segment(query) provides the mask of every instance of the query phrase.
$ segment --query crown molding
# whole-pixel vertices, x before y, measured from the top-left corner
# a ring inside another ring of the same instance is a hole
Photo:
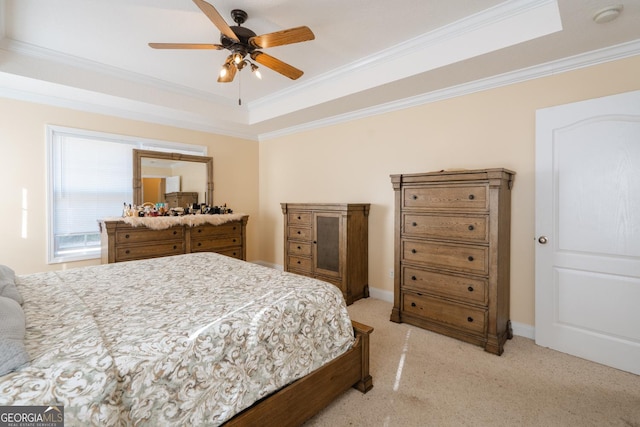
[[[610,47],[597,50],[503,74],[407,98],[344,114],[310,122],[300,125],[282,129],[272,132],[266,132],[258,135],[259,142],[292,134],[329,126],[422,105],[487,90],[562,73],[634,56],[640,55],[640,38],[633,41]]]
[[[263,98],[249,103],[250,125],[295,111],[365,90],[479,55],[549,34],[562,29],[557,0],[515,0],[502,3],[376,53],[361,60],[356,61]],[[396,64],[401,63],[409,58],[414,66],[397,68]],[[521,30],[518,34],[507,30],[513,26],[519,26]],[[477,43],[478,38],[483,38],[487,42]]]
[[[86,90],[65,86],[0,72],[0,97],[105,115],[188,129],[257,141],[257,136],[248,125],[243,125],[233,122],[214,121],[207,117],[184,111],[103,94],[97,95],[93,92]]]
[[[275,101],[286,99],[293,94],[315,87],[331,84],[338,78],[346,74],[359,73],[374,64],[382,62],[391,62],[425,48],[425,47],[439,44],[480,28],[485,27],[499,21],[507,19],[548,4],[555,4],[557,0],[517,0],[499,4],[490,8],[464,18],[425,34],[421,35],[392,47],[380,51],[363,59],[345,65],[329,72],[287,88],[269,96],[250,102],[249,108],[256,108],[269,105]]]
[[[548,76],[640,54],[640,39],[618,45],[523,69],[382,104],[273,131],[256,133],[259,123],[251,124],[251,110],[265,109],[306,92],[313,95],[346,76],[357,76],[367,69],[379,64],[388,64],[406,57],[419,47],[444,43],[479,29],[539,10],[549,11],[558,5],[556,0],[510,0],[456,22],[335,70],[242,106],[243,117],[236,118],[197,108],[188,111],[156,104],[151,101],[140,101],[91,91],[0,72],[0,96],[85,111],[252,140],[261,141],[377,115],[525,81]],[[87,60],[4,38],[0,42],[0,52],[5,51],[81,69],[99,75],[112,77],[160,91],[176,94],[206,103],[213,101],[221,105],[229,104],[229,100],[220,96]],[[0,36],[4,35],[5,0],[0,0]],[[354,88],[353,93],[366,90]]]
[[[185,96],[219,104],[229,103],[229,100],[216,94],[192,88],[145,75],[89,60],[79,57],[39,47],[31,44],[18,41],[8,38],[3,38],[0,49],[29,57],[84,70],[94,73],[108,76],[123,80],[144,86],[148,86],[157,90],[166,91]]]

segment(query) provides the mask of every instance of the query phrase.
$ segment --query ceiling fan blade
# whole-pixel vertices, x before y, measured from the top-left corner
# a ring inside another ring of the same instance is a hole
[[[259,51],[254,51],[251,55],[252,59],[261,64],[293,80],[297,79],[303,75],[303,71],[302,71],[267,54]]]
[[[234,62],[230,61],[227,61],[224,66],[227,66],[227,72],[225,76],[219,76],[217,80],[220,83],[228,83],[233,81],[237,71],[237,68]]]
[[[220,50],[225,48],[222,45],[214,44],[206,44],[184,43],[147,43],[151,48],[158,49],[207,49]]]
[[[314,33],[306,26],[298,27],[258,36],[251,37],[249,42],[253,47],[260,48],[266,48],[290,44],[307,41],[315,39]]]
[[[211,21],[220,31],[223,34],[227,37],[239,43],[239,40],[234,32],[215,8],[215,7],[203,0],[193,0],[196,5],[200,8]]]

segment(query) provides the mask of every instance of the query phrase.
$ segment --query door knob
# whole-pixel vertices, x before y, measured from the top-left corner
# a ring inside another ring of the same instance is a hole
[[[538,238],[538,242],[541,244],[546,244],[548,242],[548,238],[545,236],[541,236]]]

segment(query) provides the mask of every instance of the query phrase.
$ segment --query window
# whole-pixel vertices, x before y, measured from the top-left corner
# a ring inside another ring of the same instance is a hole
[[[100,236],[98,226],[98,219],[113,216],[122,216],[123,203],[132,203],[132,150],[136,148],[150,150],[199,155],[206,155],[206,147],[177,143],[129,137],[54,126],[47,126],[48,181],[48,262],[54,263],[96,258],[100,258]]]

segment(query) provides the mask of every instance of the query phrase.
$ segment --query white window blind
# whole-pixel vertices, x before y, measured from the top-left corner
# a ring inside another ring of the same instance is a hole
[[[100,258],[100,238],[98,220],[105,217],[122,215],[123,203],[132,203],[132,150],[136,148],[161,151],[175,151],[183,153],[199,155],[206,154],[206,147],[152,140],[141,140],[133,138],[66,128],[50,127],[48,133],[49,175],[49,263],[96,258]]]

